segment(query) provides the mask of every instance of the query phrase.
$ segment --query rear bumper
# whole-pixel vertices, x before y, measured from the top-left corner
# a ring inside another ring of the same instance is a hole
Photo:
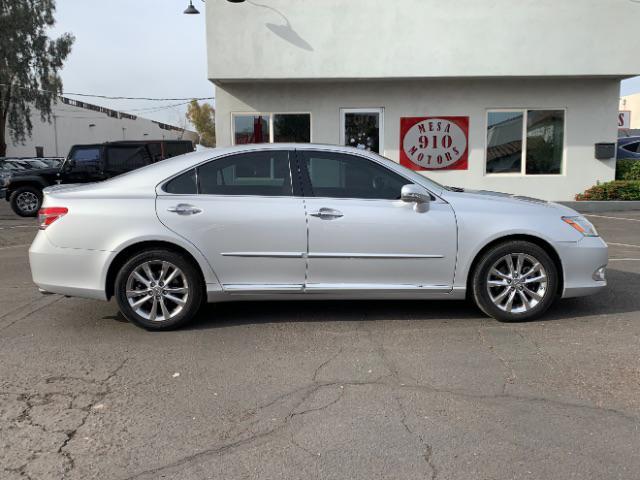
[[[44,232],[39,232],[31,245],[29,252],[29,257],[33,281],[42,290],[63,295],[102,300],[107,300],[105,286],[107,267],[115,254],[113,252],[66,248],[57,247],[50,242]]]
[[[563,265],[564,283],[562,298],[570,298],[591,295],[603,290],[607,285],[606,280],[594,280],[594,274],[599,268],[606,267],[608,263],[608,245],[599,237],[586,237],[576,243],[572,242],[562,243],[556,245]]]

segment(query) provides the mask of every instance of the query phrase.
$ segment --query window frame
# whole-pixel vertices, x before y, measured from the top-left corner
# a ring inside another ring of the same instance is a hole
[[[518,107],[516,108],[491,108],[486,110],[485,115],[484,144],[484,160],[483,175],[489,177],[505,178],[512,177],[528,177],[539,178],[550,177],[554,178],[566,176],[567,148],[567,119],[568,107]],[[528,111],[563,111],[563,134],[562,157],[560,168],[560,173],[555,174],[551,173],[541,174],[526,174],[528,131]],[[489,115],[492,113],[521,113],[523,117],[522,142],[521,167],[521,172],[496,173],[487,171],[488,163],[488,153],[489,141],[488,137],[489,121]]]
[[[242,144],[236,144],[235,117],[242,116],[253,116],[251,117],[260,116],[269,116],[269,139],[268,144],[281,144],[274,142],[274,117],[277,115],[309,115],[309,143],[313,143],[313,114],[309,111],[276,111],[274,112],[231,112],[231,145],[244,145]]]
[[[346,146],[345,125],[346,127],[346,114],[353,113],[375,113],[379,114],[380,121],[379,122],[379,152],[373,152],[385,157],[384,140],[384,128],[385,124],[384,121],[385,107],[368,107],[366,108],[340,108],[340,126],[339,137],[340,145]]]

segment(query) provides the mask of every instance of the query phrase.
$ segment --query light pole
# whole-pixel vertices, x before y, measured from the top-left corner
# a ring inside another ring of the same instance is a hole
[[[192,0],[190,0],[189,3],[188,7],[185,9],[183,13],[189,15],[200,14],[199,10],[197,10],[195,6],[193,6]],[[230,3],[241,3],[245,2],[245,0],[226,0]]]

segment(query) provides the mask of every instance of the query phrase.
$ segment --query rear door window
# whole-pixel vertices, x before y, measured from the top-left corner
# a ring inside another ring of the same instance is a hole
[[[264,151],[260,152],[250,152],[217,159],[198,167],[198,181],[200,194],[221,195],[276,196],[292,196],[292,188],[288,151]]]

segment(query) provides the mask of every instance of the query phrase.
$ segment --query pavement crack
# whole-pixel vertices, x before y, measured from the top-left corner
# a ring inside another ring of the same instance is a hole
[[[430,471],[432,480],[436,480],[438,471],[433,462],[433,449],[431,445],[427,443],[422,435],[414,431],[409,425],[405,408],[397,394],[394,391],[393,397],[398,405],[400,412],[400,421],[407,433],[416,438],[419,444],[419,446],[423,451],[422,457]]]
[[[510,363],[501,355],[497,352],[495,346],[488,342],[482,330],[485,325],[485,322],[482,322],[477,329],[478,335],[482,344],[487,347],[490,352],[500,361],[507,373],[504,380],[502,388],[502,394],[506,394],[507,386],[514,384],[517,379],[517,375],[514,369]]]
[[[126,358],[102,380],[95,380],[88,382],[100,385],[106,387],[103,391],[95,395],[91,405],[81,409],[85,413],[80,423],[76,428],[66,433],[67,437],[63,443],[59,448],[57,453],[61,454],[66,458],[68,462],[65,474],[68,473],[75,468],[75,460],[68,447],[70,442],[75,438],[78,431],[83,428],[90,417],[93,406],[100,402],[112,392],[108,384],[124,367],[130,358]],[[47,379],[48,383],[62,378],[67,379],[73,377],[51,377]]]
[[[338,351],[338,352],[333,355],[323,362],[316,368],[312,377],[312,380],[314,383],[317,382],[317,378],[321,370],[327,366],[330,363],[341,355],[345,347],[341,347]]]

